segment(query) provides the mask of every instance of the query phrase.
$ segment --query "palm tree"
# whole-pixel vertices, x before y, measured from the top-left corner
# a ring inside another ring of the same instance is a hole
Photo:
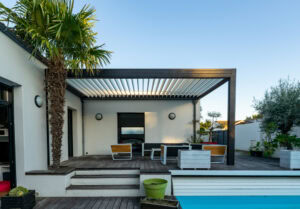
[[[109,63],[110,52],[103,49],[103,45],[96,46],[96,33],[92,29],[96,20],[94,15],[95,10],[87,4],[77,13],[73,13],[74,0],[18,0],[15,6],[10,9],[0,3],[0,21],[2,21],[13,24],[13,29],[18,36],[33,47],[33,54],[40,54],[44,56],[47,63],[48,67],[45,79],[49,102],[49,122],[51,127],[53,168],[58,168],[60,165],[64,117],[65,94],[67,73],[68,69],[76,69],[75,72],[78,73],[85,69],[91,72],[94,68]]]

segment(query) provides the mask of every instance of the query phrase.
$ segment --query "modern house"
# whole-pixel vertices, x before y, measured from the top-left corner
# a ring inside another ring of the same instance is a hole
[[[65,104],[65,119],[62,152],[62,160],[65,167],[59,170],[47,170],[51,163],[51,137],[49,133],[48,113],[44,79],[47,66],[39,56],[31,56],[31,48],[18,39],[13,32],[0,23],[0,109],[1,113],[0,122],[0,170],[9,169],[12,185],[23,185],[37,190],[41,196],[136,196],[143,195],[143,189],[140,183],[144,179],[157,176],[170,180],[167,194],[184,195],[217,195],[224,192],[228,195],[240,195],[245,188],[250,190],[246,194],[300,194],[300,176],[297,171],[284,171],[278,167],[262,162],[243,161],[239,164],[235,156],[235,105],[236,69],[95,69],[93,74],[85,73],[76,77],[72,72],[68,74]],[[228,132],[226,164],[212,166],[212,170],[181,170],[173,163],[163,165],[159,162],[141,158],[141,143],[186,143],[188,138],[196,135],[199,118],[199,100],[223,84],[228,84]],[[123,143],[133,143],[133,154],[138,157],[130,161],[111,161],[110,145]],[[288,186],[293,184],[292,190]]]

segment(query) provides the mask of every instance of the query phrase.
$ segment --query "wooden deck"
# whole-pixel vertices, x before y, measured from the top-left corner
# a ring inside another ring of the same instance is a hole
[[[160,173],[169,172],[169,170],[179,170],[176,160],[169,160],[166,165],[162,165],[160,161],[152,161],[147,157],[143,158],[139,156],[135,156],[132,160],[124,161],[113,161],[110,156],[98,156],[90,156],[76,157],[62,163],[62,165],[69,168],[86,169],[140,169],[141,173]],[[264,158],[254,157],[249,156],[248,153],[242,152],[236,152],[236,160],[234,166],[229,166],[225,164],[212,164],[211,170],[274,170],[284,170],[279,165],[279,159]]]
[[[89,209],[138,209],[140,208],[139,203],[139,198],[117,197],[75,197],[54,197],[52,198],[44,198],[38,199],[37,203],[34,209]]]

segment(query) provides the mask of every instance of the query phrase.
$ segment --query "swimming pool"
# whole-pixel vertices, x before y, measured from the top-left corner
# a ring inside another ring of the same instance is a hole
[[[300,196],[203,196],[199,197],[191,196],[178,196],[177,198],[181,205],[182,209],[300,209]]]

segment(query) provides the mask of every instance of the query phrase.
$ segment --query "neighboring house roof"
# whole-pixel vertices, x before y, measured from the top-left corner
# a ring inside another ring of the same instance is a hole
[[[19,37],[16,34],[12,29],[8,27],[4,24],[0,22],[0,31],[13,41],[22,48],[30,54],[32,54],[33,50],[33,47],[28,44],[27,44]],[[38,60],[47,66],[46,58],[39,54],[34,54],[33,56]]]

